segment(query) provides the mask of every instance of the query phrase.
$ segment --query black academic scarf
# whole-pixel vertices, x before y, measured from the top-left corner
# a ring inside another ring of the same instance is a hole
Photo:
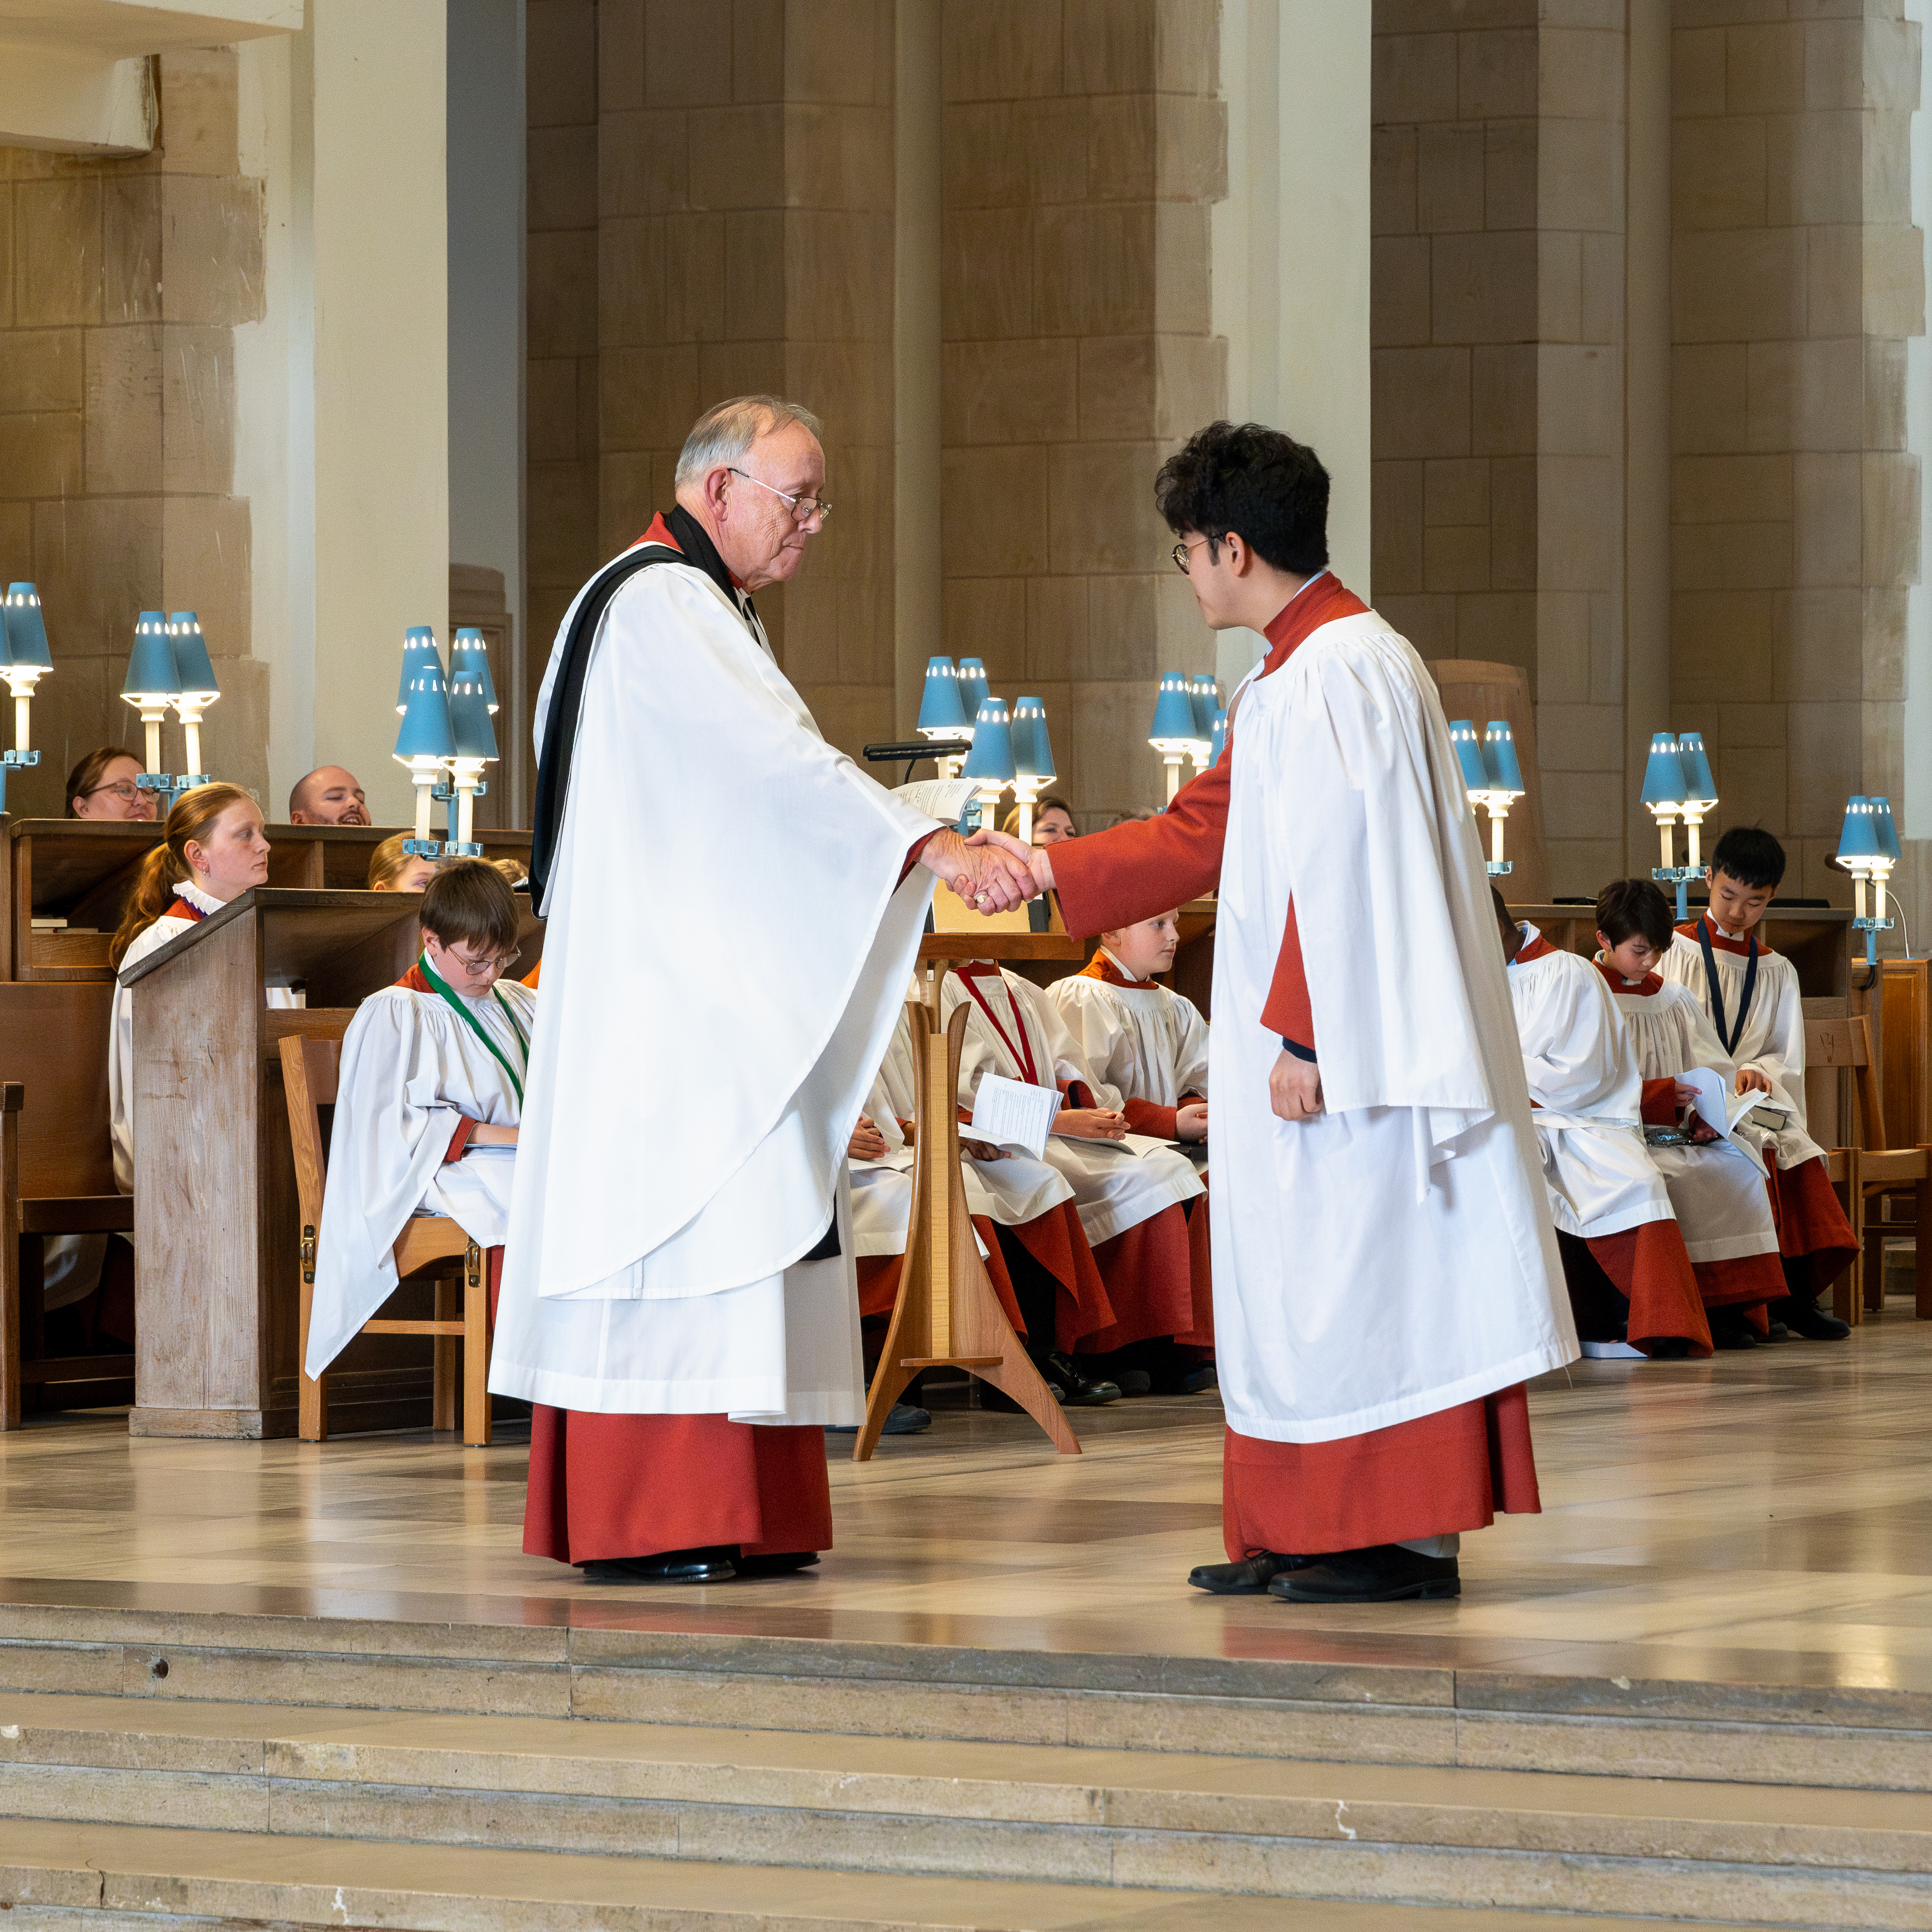
[[[748,596],[741,598],[730,572],[703,526],[680,505],[661,519],[678,547],[644,542],[624,553],[595,576],[578,599],[567,632],[545,723],[536,791],[530,878],[533,906],[543,910],[561,832],[590,652],[603,615],[616,592],[635,572],[657,562],[685,562],[701,569],[734,604],[755,621],[756,614]]]
[[[1702,952],[1714,1024],[1726,1054],[1733,1057],[1751,1006],[1758,968],[1760,950],[1754,933],[1750,938],[1746,975],[1736,1024],[1728,1030],[1720,978],[1717,970],[1707,919],[1700,918],[1696,929]]]

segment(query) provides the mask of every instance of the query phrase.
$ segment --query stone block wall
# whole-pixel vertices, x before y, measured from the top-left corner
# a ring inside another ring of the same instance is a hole
[[[211,768],[266,794],[267,668],[252,658],[249,504],[233,494],[234,328],[262,313],[262,184],[241,174],[237,157],[236,58],[232,50],[167,55],[159,64],[160,130],[152,154],[119,160],[0,148],[0,574],[39,584],[56,666],[33,706],[41,766],[9,778],[8,807],[15,815],[59,815],[64,777],[76,758],[103,742],[140,746],[140,722],[118,696],[140,609],[192,608],[200,613],[223,693],[204,726],[204,758]],[[181,734],[171,724],[164,734],[164,761],[178,767]]]
[[[1165,796],[1160,761],[1144,742],[1160,672],[1214,669],[1214,644],[1168,554],[1174,540],[1152,506],[1154,474],[1180,440],[1226,406],[1226,344],[1210,333],[1208,208],[1226,194],[1226,114],[1218,96],[1217,13],[1212,0],[946,0],[944,12],[943,375],[944,637],[932,649],[983,658],[996,694],[1037,694],[1046,704],[1064,790],[1088,829]]]

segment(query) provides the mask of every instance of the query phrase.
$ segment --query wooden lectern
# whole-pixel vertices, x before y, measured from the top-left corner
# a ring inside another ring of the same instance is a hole
[[[950,966],[974,960],[1082,962],[1085,947],[1064,934],[1002,930],[997,916],[974,929],[928,934],[920,943],[923,1000],[908,1004],[915,1066],[916,1117],[912,1202],[899,1293],[853,1454],[855,1462],[870,1460],[893,1403],[914,1376],[927,1367],[958,1366],[1000,1389],[1033,1417],[1063,1454],[1081,1453],[1060,1404],[1032,1364],[999,1301],[979,1252],[961,1178],[957,1111],[958,1072],[968,1010],[962,1004],[945,1029],[939,1027],[940,986]]]
[[[359,1002],[406,971],[418,949],[416,896],[261,887],[242,896],[128,970],[134,1010],[135,1234],[138,1331],[132,1434],[252,1437],[296,1433],[299,1258],[296,1184],[278,1052],[283,1036],[340,1037]],[[305,985],[307,1008],[266,1007],[266,987]],[[521,938],[525,970],[541,953],[542,924],[526,912]]]

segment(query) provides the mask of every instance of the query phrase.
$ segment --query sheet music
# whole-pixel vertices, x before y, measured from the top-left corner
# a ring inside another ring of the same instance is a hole
[[[971,1138],[1000,1146],[1018,1148],[1037,1159],[1042,1156],[1052,1120],[1063,1104],[1058,1089],[1041,1087],[987,1073],[981,1078],[970,1129]]]
[[[1694,1090],[1696,1094],[1696,1110],[1700,1118],[1723,1138],[1734,1138],[1736,1128],[1742,1121],[1775,1132],[1784,1124],[1791,1109],[1775,1096],[1750,1089],[1741,1094],[1729,1094],[1721,1078],[1709,1069],[1694,1068],[1675,1076],[1678,1084]]]
[[[956,822],[977,791],[977,781],[964,778],[951,779],[937,778],[908,784],[893,788],[893,795],[914,810],[950,826]]]

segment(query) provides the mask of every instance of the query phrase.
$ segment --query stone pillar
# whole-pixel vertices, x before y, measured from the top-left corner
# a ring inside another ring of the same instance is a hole
[[[1151,502],[1154,474],[1180,439],[1219,411],[1226,393],[1225,345],[1210,334],[1209,208],[1225,192],[1225,113],[1217,95],[1217,7],[1207,0],[946,0],[943,57],[946,111],[944,364],[945,646],[948,653],[982,657],[995,693],[1042,696],[1052,724],[1060,782],[1087,828],[1164,796],[1161,765],[1144,742],[1159,672],[1214,668],[1214,642],[1166,554],[1174,542]]]

